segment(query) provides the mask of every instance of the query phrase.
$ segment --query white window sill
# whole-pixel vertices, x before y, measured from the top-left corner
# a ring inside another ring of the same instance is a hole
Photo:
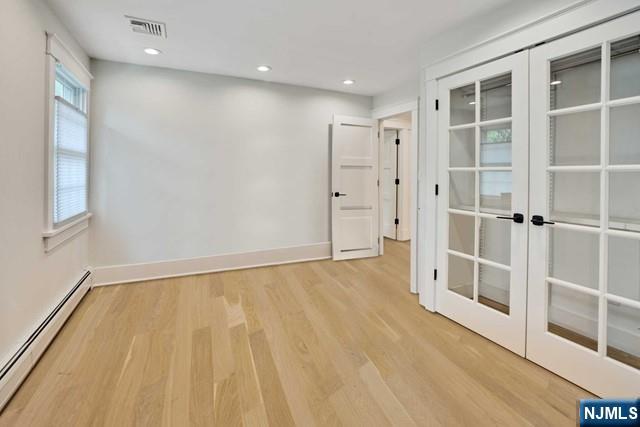
[[[83,216],[59,228],[43,232],[43,239],[45,248],[45,252],[49,252],[58,246],[71,239],[88,228],[89,220],[92,216],[92,213],[88,213]]]

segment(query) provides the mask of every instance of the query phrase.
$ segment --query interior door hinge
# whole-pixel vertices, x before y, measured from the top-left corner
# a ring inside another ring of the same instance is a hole
[[[397,218],[396,217],[394,221],[395,225],[399,225],[399,219]]]
[[[380,186],[380,182],[378,178],[377,183],[378,188]]]
[[[438,196],[439,194],[439,186],[437,183],[435,186],[435,195]]]
[[[395,185],[400,185],[400,180],[401,179],[397,178],[395,180]]]
[[[395,141],[396,146],[397,145],[400,145],[400,140],[398,137]]]
[[[439,109],[439,101],[437,98],[435,101],[435,110],[438,111]]]
[[[434,280],[437,280],[437,269],[434,269]]]
[[[377,136],[378,134],[378,140],[380,137],[380,133],[378,130]]]

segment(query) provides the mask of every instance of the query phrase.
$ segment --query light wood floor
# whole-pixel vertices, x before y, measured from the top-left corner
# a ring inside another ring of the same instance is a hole
[[[386,241],[384,257],[342,262],[322,261],[229,272],[92,289],[0,417],[0,425],[151,425],[243,425],[300,426],[327,425],[532,425],[575,426],[576,400],[590,394],[441,316],[425,311],[408,291],[409,244]]]

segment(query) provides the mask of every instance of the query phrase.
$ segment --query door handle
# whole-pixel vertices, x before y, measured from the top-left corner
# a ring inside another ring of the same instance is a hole
[[[502,219],[511,220],[516,223],[523,223],[524,221],[524,215],[520,213],[514,213],[512,217],[504,216],[498,216],[495,218]]]
[[[534,225],[538,226],[542,226],[545,224],[555,224],[554,222],[550,221],[545,221],[543,216],[539,215],[533,215],[531,219],[531,223]]]
[[[334,197],[347,196],[347,194],[336,192],[334,193]]]

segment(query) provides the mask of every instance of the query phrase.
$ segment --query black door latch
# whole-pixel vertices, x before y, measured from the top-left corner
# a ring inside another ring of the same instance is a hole
[[[531,223],[534,225],[539,226],[541,226],[545,224],[556,224],[553,222],[549,221],[545,221],[543,216],[539,215],[533,215],[531,219]]]
[[[524,221],[524,215],[520,213],[514,213],[512,217],[504,216],[497,216],[496,218],[500,219],[504,219],[511,220],[516,223],[523,223]]]

